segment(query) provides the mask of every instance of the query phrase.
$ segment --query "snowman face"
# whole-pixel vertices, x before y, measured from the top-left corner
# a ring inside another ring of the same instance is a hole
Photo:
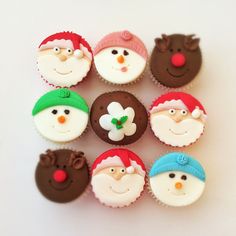
[[[80,136],[87,127],[88,119],[88,114],[76,108],[69,106],[53,106],[42,111],[34,116],[34,121],[37,129],[41,135],[48,139],[52,141],[59,142],[67,142],[72,140]]]
[[[116,166],[103,169],[93,175],[91,184],[94,192],[96,196],[100,201],[106,205],[114,207],[121,207],[126,206],[135,201],[140,195],[144,187],[145,181],[143,176],[139,175],[137,171],[131,174],[126,173],[125,168],[119,166]]]
[[[53,47],[55,48],[42,50],[38,52],[38,67],[40,72],[44,79],[45,79],[51,84],[61,87],[69,87],[76,84],[81,81],[87,74],[90,69],[91,65],[91,60],[85,56],[81,50],[74,50],[70,48],[64,49],[65,48]]]
[[[151,114],[150,119],[152,129],[155,135],[163,142],[169,145],[181,147],[186,146],[196,141],[200,136],[203,132],[204,128],[204,121],[199,118],[195,119],[187,110],[182,110],[170,109],[168,110],[162,111]]]
[[[140,76],[144,70],[146,65],[146,60],[141,56],[135,52],[129,49],[120,47],[110,47],[102,50],[94,57],[94,61],[98,72],[104,79],[112,83],[121,84],[125,84],[131,82]]]
[[[153,195],[158,199],[165,204],[171,206],[184,206],[189,205],[196,201],[201,196],[203,192],[205,187],[205,183],[199,179],[192,175],[182,172],[176,171],[168,172],[162,173],[150,178],[150,185]]]

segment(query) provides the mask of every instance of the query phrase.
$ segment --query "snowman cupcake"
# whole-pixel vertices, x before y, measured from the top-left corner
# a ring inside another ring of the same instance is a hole
[[[153,164],[149,173],[149,185],[150,191],[154,197],[162,203],[169,206],[178,207],[190,205],[196,201],[200,198],[204,191],[206,178],[204,169],[199,162],[186,154],[178,152],[173,152],[163,156]]]
[[[87,162],[83,152],[79,152],[66,149],[59,149],[57,150],[48,150],[44,153],[40,155],[39,162],[36,169],[35,176],[36,183],[39,190],[43,196],[52,201],[60,203],[64,203],[69,202],[75,199],[85,192],[90,180],[89,174],[89,170]]]
[[[103,204],[107,206],[115,208],[128,206],[139,198],[144,189],[145,183],[146,170],[144,164],[140,158],[134,153],[127,149],[122,149],[118,148],[109,150],[100,155],[94,162],[92,166],[92,180],[91,178],[92,189],[97,199]]]
[[[154,101],[151,107],[150,112],[150,122],[151,128],[155,136],[162,142],[168,145],[175,147],[180,147],[187,146],[195,142],[201,135],[203,133],[207,117],[206,112],[204,108],[200,102],[195,98],[189,94],[181,92],[171,92],[161,96]]]
[[[73,140],[79,137],[85,130],[87,126],[89,118],[89,110],[88,106],[86,102],[80,95],[73,91],[63,88],[48,92],[39,99],[33,108],[32,113],[34,121],[36,128],[41,135],[46,138],[52,141],[57,142],[68,142]]]
[[[43,79],[51,85],[58,87],[69,87],[74,86],[83,80],[87,75],[90,70],[92,63],[92,54],[91,47],[83,37],[77,34],[70,32],[61,32],[52,35],[43,40],[39,46],[38,50],[37,59],[38,69]]]
[[[94,61],[98,74],[107,82],[113,84],[119,84],[119,85],[131,83],[135,81],[140,78],[145,69],[147,61],[148,55],[147,49],[144,44],[139,38],[128,31],[122,31],[120,32],[114,32],[107,35],[99,41],[94,50]]]

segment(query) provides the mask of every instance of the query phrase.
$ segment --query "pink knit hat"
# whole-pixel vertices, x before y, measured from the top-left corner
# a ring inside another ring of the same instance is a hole
[[[96,46],[94,50],[94,56],[100,52],[102,50],[109,47],[122,47],[127,48],[134,51],[144,58],[145,59],[149,58],[148,57],[148,53],[146,48],[144,44],[139,38],[128,31],[124,30],[126,31],[117,32],[114,32],[107,35],[103,38],[99,42]]]

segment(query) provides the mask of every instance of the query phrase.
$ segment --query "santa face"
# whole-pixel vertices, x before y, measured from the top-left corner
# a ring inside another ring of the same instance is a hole
[[[55,48],[42,50],[38,52],[38,67],[40,72],[44,79],[45,79],[51,84],[61,87],[70,87],[77,84],[79,82],[86,76],[90,69],[91,65],[91,60],[80,50],[76,50],[74,53],[74,50],[70,48],[64,49],[65,48],[53,47]]]
[[[144,70],[146,65],[146,60],[141,56],[132,50],[126,48],[118,47],[110,47],[102,50],[94,57],[94,61],[96,66],[96,68],[100,75],[106,80],[112,83],[121,84],[125,84],[131,82],[140,76]]]
[[[37,130],[39,131],[41,135],[48,139],[52,141],[59,142],[67,142],[73,140],[81,135],[87,126],[88,120],[88,114],[76,108],[69,106],[54,106],[49,108],[45,109],[34,116],[34,121],[36,125]]]
[[[169,145],[179,147],[186,146],[196,141],[200,136],[203,132],[204,128],[204,121],[200,118],[194,119],[191,114],[186,110],[169,109],[151,114],[150,119],[151,127],[155,135],[163,142]]]
[[[172,206],[184,206],[189,205],[199,199],[203,192],[205,187],[205,183],[199,179],[192,175],[183,172],[177,171],[168,172],[162,173],[150,178],[150,187],[155,197],[162,202],[167,205]]]
[[[112,167],[103,169],[93,175],[91,184],[94,192],[97,198],[103,203],[108,206],[115,207],[122,207],[130,205],[133,202],[139,197],[144,188],[145,181],[144,177],[137,173],[137,171],[131,174],[126,173],[125,167]]]

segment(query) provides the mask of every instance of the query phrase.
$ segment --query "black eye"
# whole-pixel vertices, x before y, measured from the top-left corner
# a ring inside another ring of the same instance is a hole
[[[61,166],[57,165],[56,164],[56,168],[59,168]]]
[[[181,48],[177,48],[179,49],[176,51],[181,52]]]
[[[66,167],[66,165],[63,165],[64,170]]]
[[[174,173],[170,173],[169,176],[170,178],[174,178],[175,176],[175,174]]]
[[[112,50],[112,54],[114,54],[114,55],[118,53],[118,51],[116,50]]]
[[[171,49],[169,49],[170,52],[174,52],[173,51],[172,47]]]
[[[187,176],[186,175],[182,175],[181,178],[183,180],[187,180]]]
[[[124,50],[123,53],[124,57],[125,56],[129,55],[128,51]]]
[[[71,111],[67,109],[63,111],[65,112],[64,113],[68,115],[70,112]]]
[[[52,109],[52,114],[55,114],[53,115],[57,114],[57,110],[55,108],[53,111]]]

